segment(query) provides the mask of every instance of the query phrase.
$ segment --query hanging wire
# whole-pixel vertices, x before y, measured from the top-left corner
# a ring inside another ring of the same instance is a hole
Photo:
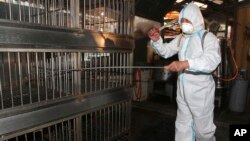
[[[229,47],[229,49],[233,62],[233,63],[235,67],[235,71],[234,75],[230,78],[226,78],[220,77],[214,74],[212,75],[215,77],[219,79],[220,80],[225,81],[229,82],[227,81],[232,81],[236,79],[239,73],[238,66],[237,62],[236,61],[234,55],[233,57],[233,52],[231,47]]]

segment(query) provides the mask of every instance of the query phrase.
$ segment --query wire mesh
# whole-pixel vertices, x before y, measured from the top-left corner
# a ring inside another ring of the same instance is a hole
[[[87,113],[83,113],[77,116],[52,122],[41,126],[26,130],[21,132],[23,133],[18,133],[7,136],[2,137],[3,141],[75,141],[79,140],[84,141],[98,141],[119,140],[123,139],[125,140],[129,139],[126,137],[130,128],[130,110],[131,106],[130,101],[127,100],[109,105]]]

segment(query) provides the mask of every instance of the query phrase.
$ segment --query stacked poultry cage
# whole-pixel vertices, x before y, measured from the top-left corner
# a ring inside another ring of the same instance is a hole
[[[90,141],[129,140],[130,124],[132,84],[131,69],[134,43],[131,35],[133,32],[134,0],[32,0],[0,0],[0,140],[7,141]]]

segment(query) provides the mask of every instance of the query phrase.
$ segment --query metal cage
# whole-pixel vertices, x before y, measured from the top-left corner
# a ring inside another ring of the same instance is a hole
[[[1,0],[0,3],[1,10],[0,15],[1,19],[4,19],[12,21],[26,22],[36,24],[42,24],[54,26],[67,27],[74,27],[76,26],[75,21],[78,16],[76,11],[78,6],[76,2],[79,2],[76,0]]]
[[[70,96],[81,95],[91,95],[91,92],[95,92],[122,87],[126,87],[132,84],[131,83],[130,70],[124,67],[131,65],[129,52],[87,52],[79,50],[80,51],[60,51],[54,52],[53,50],[47,49],[47,51],[37,50],[22,52],[18,52],[12,51],[4,52],[4,50],[0,49],[0,55],[1,61],[0,66],[0,110],[22,106],[29,104],[45,102]]]
[[[100,140],[104,141],[109,140],[128,140],[128,135],[130,120],[130,113],[131,105],[129,101],[120,101],[122,102],[111,104],[113,105],[108,105],[98,109],[99,110],[94,110],[90,112],[84,113],[74,116],[48,123],[44,125],[33,128],[17,134],[8,136],[4,141],[63,141],[72,141],[76,140],[85,141]]]
[[[73,28],[80,28],[95,31],[107,32],[112,33],[126,35],[132,35],[133,31],[133,17],[134,13],[133,4],[134,6],[133,0],[80,0],[82,1],[76,0],[0,0],[0,19],[5,19],[5,20],[44,25],[56,27]]]
[[[81,1],[77,0],[0,0],[0,126],[0,140],[9,141],[47,141],[80,141],[84,140],[88,141],[95,140],[128,140],[129,136],[130,126],[132,84],[132,71],[130,67],[132,65],[134,41],[132,36],[133,24],[133,0],[85,0]]]

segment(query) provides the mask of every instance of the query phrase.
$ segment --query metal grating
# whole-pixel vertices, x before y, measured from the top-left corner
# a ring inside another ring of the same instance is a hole
[[[122,101],[118,103],[115,103],[87,113],[83,113],[79,115],[58,121],[52,122],[45,125],[40,126],[7,136],[2,136],[3,141],[75,141],[79,140],[84,141],[97,141],[120,140],[128,140],[128,132],[130,128],[130,117],[131,101]]]

